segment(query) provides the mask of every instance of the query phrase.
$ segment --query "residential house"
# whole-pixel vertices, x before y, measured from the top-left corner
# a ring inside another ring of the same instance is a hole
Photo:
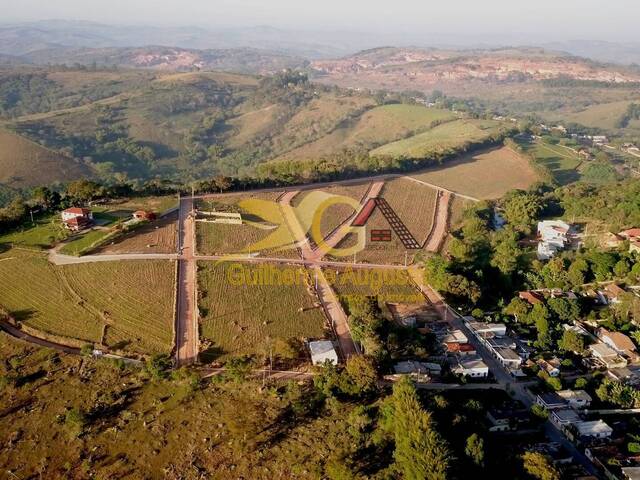
[[[567,402],[555,392],[550,392],[548,393],[542,393],[537,395],[536,400],[536,404],[541,406],[548,410],[552,410],[567,407]]]
[[[626,358],[636,358],[636,348],[632,340],[626,335],[620,332],[613,332],[609,331],[604,328],[600,328],[597,333],[598,338],[605,344],[612,348],[616,352]]]
[[[394,365],[394,369],[395,373],[400,374],[427,374],[440,375],[442,367],[436,363],[415,361],[411,360],[398,362]]]
[[[618,235],[624,239],[632,241],[633,240],[640,240],[640,228],[632,228],[619,232],[619,234]]]
[[[447,353],[455,354],[460,355],[476,355],[476,350],[474,346],[468,343],[447,342],[444,343]]]
[[[537,232],[540,240],[538,244],[538,260],[547,260],[553,257],[559,251],[565,248],[569,241],[568,236],[571,230],[571,226],[565,222],[558,220],[547,220],[538,223]]]
[[[66,228],[72,231],[78,231],[90,226],[93,222],[93,213],[88,209],[76,207],[72,207],[61,212],[62,221]]]
[[[556,392],[556,393],[567,402],[570,407],[575,408],[585,408],[589,407],[592,401],[591,397],[588,393],[583,390],[563,390]]]
[[[586,437],[597,438],[601,439],[610,437],[613,431],[613,429],[605,422],[601,420],[595,420],[593,421],[585,421],[576,423],[575,426],[579,437]]]
[[[540,359],[536,362],[540,369],[544,371],[551,377],[558,377],[560,374],[560,360],[554,357],[553,359],[549,360]]]
[[[311,355],[313,365],[323,365],[327,361],[335,365],[337,365],[339,361],[337,353],[332,342],[328,340],[321,340],[317,341],[313,341],[309,342],[309,348]]]
[[[442,343],[456,343],[463,344],[468,342],[468,337],[460,330],[453,330],[446,334],[442,339]]]
[[[491,432],[515,431],[522,425],[530,424],[531,419],[528,411],[521,408],[500,408],[492,407],[487,412],[486,417],[490,424],[488,430]]]
[[[589,346],[589,349],[593,358],[595,359],[601,364],[608,369],[627,367],[627,361],[613,349],[604,343],[597,343]]]
[[[458,364],[452,369],[453,373],[472,378],[484,378],[488,377],[489,369],[479,355],[470,355],[468,356],[460,357],[458,360]]]
[[[476,334],[480,334],[491,333],[497,336],[506,336],[506,325],[498,323],[490,323],[482,322],[470,321],[466,325]]]
[[[640,373],[635,367],[633,370],[627,367],[620,368],[612,368],[607,371],[607,375],[612,379],[619,382],[628,384],[632,385],[636,385],[640,384]]]
[[[530,291],[523,291],[519,293],[519,298],[527,302],[532,305],[540,304],[544,303],[544,296],[540,292]]]
[[[550,411],[549,418],[551,422],[555,425],[561,430],[570,425],[577,423],[581,421],[579,414],[572,408],[559,408]]]
[[[620,303],[622,296],[626,293],[624,289],[614,283],[610,283],[605,286],[604,291],[604,295],[609,303]]]
[[[512,370],[517,370],[522,365],[523,359],[514,349],[501,347],[493,350],[497,360],[504,366]]]
[[[617,234],[610,232],[606,232],[602,237],[600,241],[601,246],[606,249],[617,249],[621,246],[625,239],[621,236]]]

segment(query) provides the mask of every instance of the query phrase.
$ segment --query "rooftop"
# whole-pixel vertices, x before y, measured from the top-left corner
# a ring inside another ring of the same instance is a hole
[[[313,341],[309,342],[309,348],[312,356],[325,354],[333,351],[335,354],[335,349],[333,343],[329,340],[320,340],[318,341]]]
[[[591,421],[580,422],[576,424],[577,430],[581,436],[592,436],[602,434],[611,434],[612,428],[605,422],[601,420],[597,420]]]
[[[557,392],[556,392],[560,397],[568,401],[575,400],[589,402],[593,399],[591,397],[585,390],[562,390]]]

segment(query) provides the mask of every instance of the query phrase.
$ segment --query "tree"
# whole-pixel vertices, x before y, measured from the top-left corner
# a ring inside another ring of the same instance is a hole
[[[365,355],[356,355],[349,358],[346,365],[346,371],[351,381],[355,387],[355,393],[366,393],[375,390],[377,386],[378,374],[373,359]]]
[[[532,476],[540,480],[561,480],[560,472],[555,467],[548,457],[538,452],[527,452],[522,456],[524,469]]]
[[[549,307],[557,317],[560,320],[564,322],[572,322],[576,320],[580,317],[580,307],[576,300],[569,300],[562,298],[550,298],[547,303]]]
[[[450,453],[444,441],[434,428],[430,413],[423,410],[420,404],[415,388],[409,379],[405,377],[394,385],[388,412],[388,419],[395,441],[394,459],[397,467],[405,480],[446,480],[450,459]]]
[[[549,324],[550,315],[548,309],[542,304],[535,304],[529,315],[529,320],[536,326],[537,334],[537,346],[542,349],[548,349],[551,347],[552,339]]]
[[[569,352],[574,352],[580,354],[584,352],[585,348],[585,343],[583,335],[570,329],[565,330],[561,338],[558,342],[558,349]]]
[[[468,437],[466,441],[465,454],[477,465],[481,467],[484,466],[484,440],[475,433]]]
[[[504,214],[506,221],[518,230],[528,231],[537,218],[542,208],[539,198],[535,195],[527,193],[523,191],[515,191],[507,196],[504,202]]]
[[[587,261],[583,258],[578,258],[569,266],[567,273],[567,279],[571,285],[575,287],[583,285],[586,282],[589,271],[589,265]]]
[[[156,354],[149,358],[145,365],[146,372],[150,374],[152,378],[157,379],[162,379],[167,377],[169,369],[171,368],[172,364],[171,358],[165,354]]]
[[[504,313],[515,317],[517,321],[525,324],[529,322],[528,315],[531,309],[531,305],[527,302],[523,300],[518,297],[514,297],[508,305],[504,309]]]
[[[623,259],[620,259],[615,265],[613,270],[616,277],[619,278],[624,278],[629,274],[631,270],[627,260]]]
[[[513,274],[518,268],[522,252],[517,243],[517,235],[515,231],[510,229],[505,229],[498,233],[494,241],[494,245],[493,256],[491,260],[491,265],[497,268],[503,274],[509,276]]]

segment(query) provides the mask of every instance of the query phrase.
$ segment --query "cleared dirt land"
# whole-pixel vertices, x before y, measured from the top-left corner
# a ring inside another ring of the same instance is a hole
[[[210,342],[205,348],[204,356],[206,360],[223,360],[235,355],[252,355],[269,348],[267,341],[278,339],[286,340],[309,338],[320,338],[325,337],[326,319],[312,288],[312,280],[306,270],[295,267],[285,267],[265,264],[260,266],[232,263],[198,262],[199,305],[201,320],[201,343]],[[286,280],[287,276],[295,279],[291,284]]]
[[[360,202],[370,186],[369,182],[350,185],[340,185],[324,188],[320,190],[303,191],[294,197],[291,203],[295,207],[300,206],[304,199],[312,195],[321,201],[325,198],[329,198],[329,195],[335,195],[344,196]],[[341,224],[349,218],[355,211],[350,205],[343,203],[334,205],[326,209],[321,218],[320,228],[324,238]],[[313,218],[302,218],[303,213],[301,210],[299,214],[299,219],[302,225],[311,225]],[[310,215],[312,212],[306,212]]]
[[[104,254],[148,253],[175,253],[177,248],[177,219],[178,215],[177,212],[166,217],[143,226],[117,239],[112,243],[101,248],[95,253]]]
[[[0,182],[17,187],[50,184],[57,181],[64,181],[87,176],[91,173],[87,167],[70,158],[48,149],[22,137],[1,129],[0,132]]]
[[[500,122],[489,120],[471,120],[467,119],[449,122],[424,132],[399,141],[386,144],[370,152],[371,155],[386,155],[395,157],[404,156],[410,158],[427,158],[437,153],[441,153],[456,149],[467,144],[484,140],[498,132],[502,126]]]
[[[509,148],[502,147],[463,156],[440,167],[431,169],[412,175],[416,179],[448,189],[455,192],[481,199],[492,199],[500,197],[510,190],[515,189],[525,189],[538,180],[537,174],[526,159]]]
[[[173,341],[173,308],[175,269],[174,262],[159,261],[104,262],[58,267],[51,265],[43,254],[13,249],[0,254],[0,305],[25,326],[34,330],[51,339],[69,339],[71,344],[91,342],[98,344],[102,341],[107,347],[127,352],[144,353],[170,352]]]

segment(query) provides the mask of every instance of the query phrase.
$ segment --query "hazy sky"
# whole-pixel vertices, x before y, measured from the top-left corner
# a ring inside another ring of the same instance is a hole
[[[384,31],[388,33],[416,32],[443,33],[459,35],[526,36],[539,40],[574,39],[588,39],[640,41],[638,22],[640,18],[640,0],[364,0],[95,0],[0,0],[3,21],[17,21],[51,19],[79,19],[110,23],[174,25],[248,26],[252,25],[369,31]]]

